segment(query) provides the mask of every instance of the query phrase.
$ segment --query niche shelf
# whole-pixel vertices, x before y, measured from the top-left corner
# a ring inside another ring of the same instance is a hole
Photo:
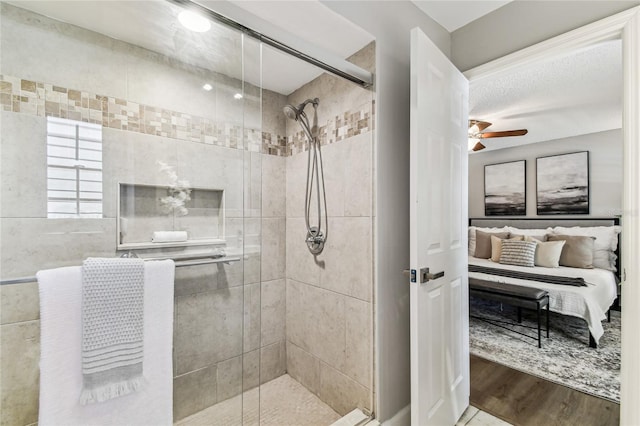
[[[188,214],[180,214],[178,209],[172,208],[165,198],[172,195],[171,190],[168,186],[120,183],[118,191],[117,222],[117,250],[126,250],[215,245],[225,245],[224,218],[224,190],[207,188],[191,188],[190,199],[183,204]],[[152,234],[157,231],[187,231],[188,241],[172,242],[152,242]]]

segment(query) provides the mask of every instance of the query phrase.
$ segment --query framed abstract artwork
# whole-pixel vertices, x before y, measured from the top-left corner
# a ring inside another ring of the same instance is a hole
[[[589,214],[589,151],[573,153],[536,158],[537,211],[537,215],[568,215]]]
[[[485,216],[522,216],[526,215],[526,160],[517,161],[497,164],[485,165]]]

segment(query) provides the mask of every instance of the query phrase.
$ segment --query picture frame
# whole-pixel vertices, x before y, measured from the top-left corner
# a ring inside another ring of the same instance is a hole
[[[536,179],[537,215],[588,215],[590,211],[589,164],[589,151],[584,151],[536,158]]]
[[[526,216],[526,160],[515,161],[495,164],[485,165],[484,175],[485,216]]]

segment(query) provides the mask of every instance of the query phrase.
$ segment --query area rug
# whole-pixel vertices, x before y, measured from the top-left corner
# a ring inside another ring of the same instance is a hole
[[[546,339],[543,325],[542,349],[537,347],[537,324],[535,312],[523,310],[523,325],[531,328],[522,327],[517,324],[517,311],[514,307],[472,298],[470,305],[470,352],[475,355],[574,389],[615,402],[620,403],[620,312],[612,311],[611,322],[603,321],[604,333],[600,340],[598,348],[589,348],[588,343],[588,331],[586,323],[581,319],[550,313],[550,337]],[[474,316],[500,321],[506,321],[511,324],[502,324],[506,329],[475,318]],[[520,335],[510,330],[516,330],[536,338],[531,339]]]

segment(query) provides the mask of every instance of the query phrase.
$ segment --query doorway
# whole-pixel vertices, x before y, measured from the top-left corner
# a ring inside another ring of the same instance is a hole
[[[634,260],[640,257],[640,241],[637,237],[640,233],[640,146],[640,57],[637,53],[640,49],[640,8],[637,7],[540,43],[478,67],[464,73],[470,83],[539,61],[548,60],[576,49],[587,47],[605,40],[622,39],[623,45],[623,78],[624,82],[623,117],[623,187],[622,244],[622,294],[625,306],[622,312],[622,358],[621,381],[621,424],[627,424],[640,417],[640,388],[636,385],[640,380],[640,366],[632,361],[640,358],[640,347],[632,327],[640,321],[640,289],[636,286],[625,284],[639,282],[640,270]]]

